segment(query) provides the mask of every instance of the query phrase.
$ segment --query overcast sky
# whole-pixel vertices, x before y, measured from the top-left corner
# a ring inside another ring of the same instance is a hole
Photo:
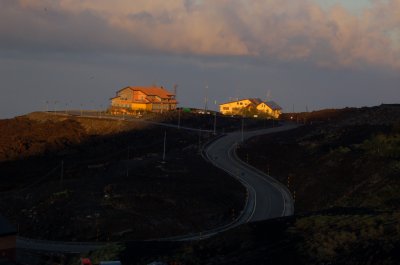
[[[400,102],[400,0],[184,0],[0,0],[0,118],[6,118],[37,110],[75,108],[95,109],[106,108],[117,90],[125,86],[162,85],[172,90],[174,84],[178,84],[178,99],[182,106],[204,107],[204,97],[209,97],[209,107],[215,108],[214,102],[220,103],[231,98],[256,97],[273,99],[287,111],[291,111],[294,105],[296,111],[357,106],[366,106]]]

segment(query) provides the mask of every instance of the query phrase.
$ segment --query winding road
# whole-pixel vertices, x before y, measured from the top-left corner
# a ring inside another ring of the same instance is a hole
[[[159,239],[162,241],[183,241],[198,240],[207,238],[245,223],[292,215],[294,212],[294,208],[292,198],[289,192],[284,185],[257,169],[245,163],[238,158],[236,154],[236,148],[241,141],[260,135],[279,132],[294,129],[298,125],[290,124],[285,124],[279,127],[260,130],[228,133],[207,145],[203,151],[203,157],[208,160],[215,166],[227,172],[233,177],[237,178],[247,188],[247,196],[245,206],[237,219],[231,223],[224,226],[200,233],[188,235]],[[38,251],[65,253],[84,253],[98,248],[104,245],[100,243],[72,242],[65,242],[38,240],[20,237],[17,237],[17,248],[28,249]]]
[[[257,169],[245,163],[237,157],[235,150],[237,146],[241,141],[260,135],[285,131],[293,129],[298,126],[290,124],[286,124],[280,127],[272,128],[261,130],[245,132],[244,133],[238,132],[231,133],[219,139],[208,146],[205,153],[210,162],[227,172],[232,176],[237,178],[247,189],[248,196],[246,205],[236,224],[244,224],[242,223],[264,220],[279,217],[293,215],[294,209],[292,198],[289,192],[284,185]]]

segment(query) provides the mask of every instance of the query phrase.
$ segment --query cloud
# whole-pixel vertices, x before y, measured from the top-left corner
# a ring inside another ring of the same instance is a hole
[[[253,58],[266,61],[271,60],[306,62],[325,67],[362,67],[366,65],[400,69],[400,0],[374,0],[370,6],[357,14],[350,12],[341,6],[336,5],[329,9],[322,9],[317,3],[310,0],[206,0],[137,0],[133,1],[119,0],[41,0],[5,0],[0,3],[0,50],[32,50],[81,52],[96,51],[111,53],[126,52],[138,54],[148,52],[205,56],[237,56]]]

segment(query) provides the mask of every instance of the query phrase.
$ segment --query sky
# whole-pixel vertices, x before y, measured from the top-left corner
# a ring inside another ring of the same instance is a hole
[[[203,107],[207,97],[209,108],[216,109],[218,104],[234,98],[257,97],[276,101],[286,111],[299,111],[349,107],[373,106],[385,103],[400,103],[400,0],[181,0],[0,0],[0,118],[8,118],[34,111],[70,109],[105,109],[116,91],[126,86],[142,86],[161,85],[173,91],[174,84],[178,85],[177,96],[181,106]]]

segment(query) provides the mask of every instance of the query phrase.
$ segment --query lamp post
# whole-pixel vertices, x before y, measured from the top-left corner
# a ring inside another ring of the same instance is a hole
[[[213,131],[214,135],[216,135],[216,131],[217,121],[217,112],[215,112],[214,115],[214,126]]]
[[[166,142],[167,132],[165,131],[164,137],[163,152],[163,156],[162,161],[165,162],[166,152]]]
[[[180,129],[181,117],[181,109],[179,109],[178,112],[178,129]]]
[[[56,99],[54,102],[54,115],[56,115],[57,109],[56,104],[57,106],[58,101]]]
[[[198,148],[200,154],[201,152],[201,128],[199,127],[198,133],[199,131]]]
[[[64,160],[61,161],[61,165],[60,180],[60,184],[62,185],[63,184],[64,174]]]
[[[102,113],[103,105],[101,104],[100,106],[99,115],[100,119],[102,117]]]
[[[208,108],[208,95],[207,97],[208,90],[208,86],[206,83],[205,90],[204,107],[204,114],[207,114]]]
[[[244,117],[242,117],[241,132],[241,142],[245,141],[244,140]]]

